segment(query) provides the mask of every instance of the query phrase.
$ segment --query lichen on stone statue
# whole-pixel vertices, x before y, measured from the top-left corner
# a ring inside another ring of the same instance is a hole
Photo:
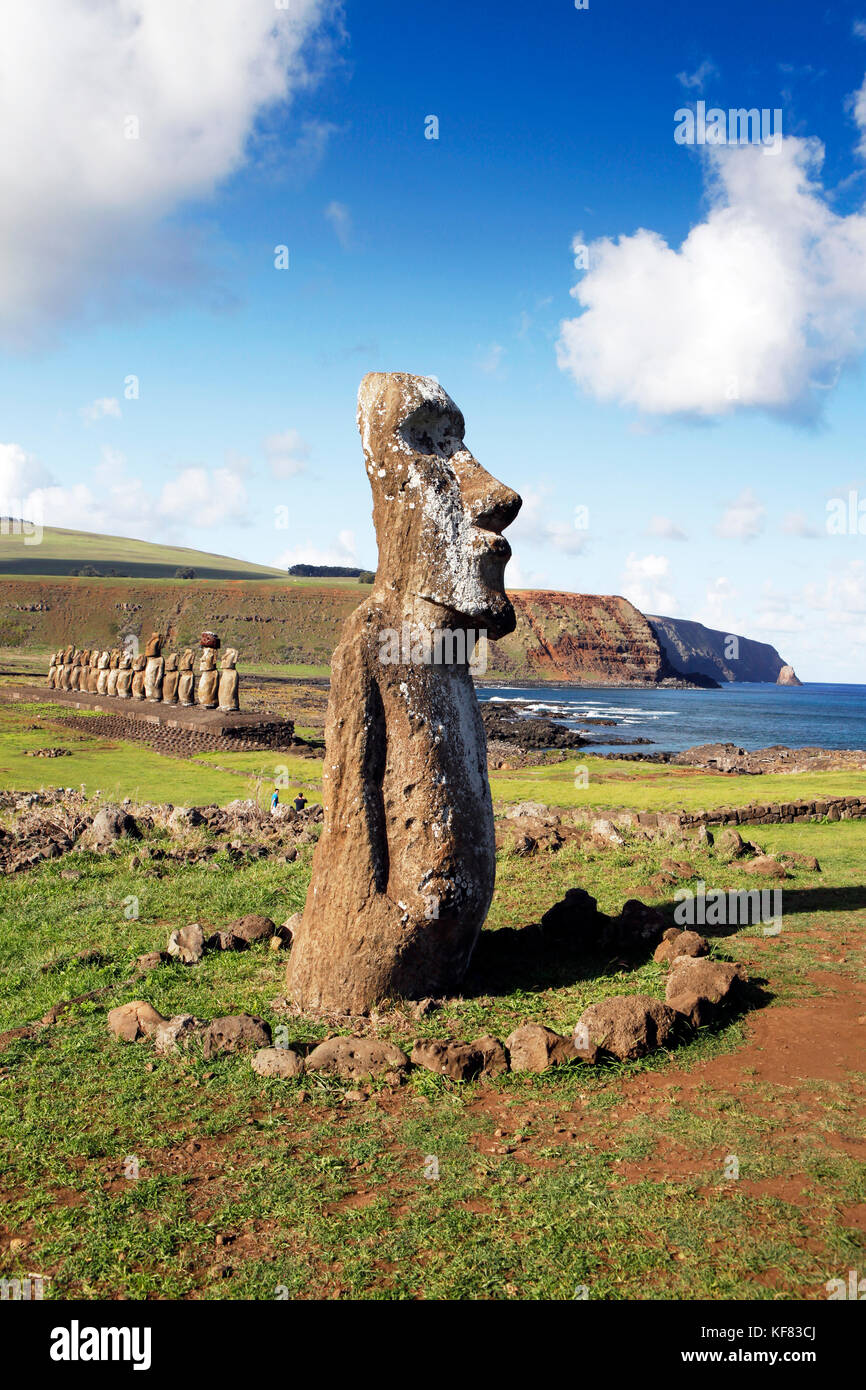
[[[239,677],[236,668],[238,653],[235,648],[227,648],[222,658],[218,689],[218,699],[219,709],[224,712],[235,711],[239,709]]]
[[[521,498],[482,469],[463,442],[464,420],[457,406],[435,380],[398,373],[365,376],[359,392],[358,421],[373,499],[380,562],[372,592],[348,620],[333,658],[323,774],[324,828],[314,858],[312,879],[288,970],[288,993],[306,1011],[361,1014],[388,997],[416,998],[446,994],[459,988],[490,904],[495,877],[495,841],[484,732],[467,657],[444,663],[382,658],[383,635],[409,628],[428,651],[432,633],[484,633],[496,639],[514,630],[514,612],[504,590],[504,569],[511,550],[501,534],[518,513]]]

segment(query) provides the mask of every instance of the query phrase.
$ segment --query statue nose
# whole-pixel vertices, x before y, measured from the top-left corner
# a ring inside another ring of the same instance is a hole
[[[484,474],[484,478],[479,480],[487,485],[479,487],[473,500],[472,509],[475,524],[484,529],[500,533],[513,522],[522,505],[522,498],[512,489],[494,479],[488,474]]]

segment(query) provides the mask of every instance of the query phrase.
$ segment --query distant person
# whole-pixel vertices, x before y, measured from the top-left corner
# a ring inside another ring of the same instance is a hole
[[[270,804],[270,810],[271,814],[274,814],[279,804],[279,792],[275,789],[272,796]]]
[[[304,796],[303,792],[299,792],[294,801],[294,809],[298,812],[303,811],[307,804],[307,800]]]

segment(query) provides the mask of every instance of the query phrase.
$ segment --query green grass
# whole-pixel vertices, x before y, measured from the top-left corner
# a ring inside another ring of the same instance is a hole
[[[865,1140],[862,1069],[846,1086],[819,1078],[771,1086],[744,1067],[733,1090],[715,1084],[701,1064],[730,1061],[748,1044],[749,1017],[684,1036],[678,1048],[635,1062],[502,1078],[488,1086],[460,1085],[419,1070],[396,1096],[380,1082],[364,1104],[344,1100],[345,1083],[320,1077],[278,1083],[256,1077],[244,1056],[158,1058],[149,1044],[120,1045],[106,1032],[105,1011],[128,998],[146,998],[165,1015],[186,1010],[205,1018],[246,1010],[287,1029],[289,1042],[312,1043],[334,1028],[280,1011],[286,956],[261,945],[242,953],[208,953],[196,967],[168,964],[127,986],[135,956],[164,946],[170,930],[191,919],[217,929],[242,912],[260,911],[280,922],[302,905],[310,876],[311,846],[289,865],[268,858],[234,864],[222,849],[207,865],[181,865],[159,856],[172,842],[159,830],[109,856],[78,852],[7,879],[0,900],[0,1030],[31,1023],[57,1003],[99,989],[104,994],[72,1005],[59,1024],[15,1040],[0,1055],[0,1225],[25,1246],[0,1253],[1,1277],[36,1271],[49,1276],[48,1298],[276,1298],[279,1285],[293,1298],[572,1299],[583,1285],[589,1300],[797,1299],[822,1297],[826,1279],[866,1263],[865,1236],[843,1213],[866,1200],[865,1168],[848,1151]],[[757,926],[712,939],[716,957],[743,961],[775,1009],[821,997],[825,979],[864,980],[866,823],[756,827],[754,837],[764,848],[817,854],[823,872],[798,871],[784,885],[783,932],[769,941]],[[528,965],[517,979],[491,965],[446,1006],[416,1022],[406,1006],[384,1011],[377,1029],[408,1047],[415,1036],[472,1037],[534,1019],[567,1031],[588,1001],[635,990],[663,997],[664,973],[652,962],[586,957]],[[13,785],[79,781],[73,765],[133,796],[145,784],[162,799],[194,804],[239,795],[266,770],[260,754],[215,754],[184,763],[99,739],[99,715],[76,724],[75,757],[46,764],[22,757]],[[610,913],[655,872],[672,846],[628,836],[619,850],[564,849],[527,858],[501,853],[489,931],[534,921],[574,883],[586,887]],[[687,792],[710,805],[721,780],[726,803],[739,785],[760,799],[755,783],[602,762],[593,792],[616,791],[618,805],[673,804]],[[67,731],[33,727],[35,711],[0,705],[0,763],[4,768],[34,742],[65,743]],[[710,887],[755,887],[755,881],[703,845],[673,848]],[[495,778],[516,798],[550,801],[555,779],[539,774]],[[802,1201],[784,1200],[759,1188],[797,1174],[809,1192]],[[319,764],[287,758],[291,779],[315,779]],[[741,1182],[726,1181],[722,1164],[729,1153],[740,1159]],[[663,1156],[673,1149],[683,1160],[679,1177],[665,1176]],[[201,848],[211,835],[196,829],[185,842]],[[599,780],[608,769],[623,771],[629,782]],[[424,1176],[431,1156],[438,1161],[438,1180]],[[670,889],[657,900],[670,913]]]
[[[695,772],[662,764],[643,764],[583,756],[578,749],[573,760],[535,768],[492,772],[490,779],[494,800],[509,803],[534,800],[565,808],[631,809],[641,811],[695,811],[723,806],[736,807],[754,803],[773,803],[826,796],[860,795],[864,789],[864,775],[857,770],[740,776]],[[588,785],[576,784],[577,769],[586,769]]]
[[[67,707],[40,705],[0,705],[0,789],[25,790],[56,786],[84,787],[90,796],[99,790],[103,800],[117,800],[129,795],[135,801],[181,804],[223,804],[236,799],[253,798],[264,804],[270,799],[277,776],[289,780],[287,790],[303,784],[308,800],[321,801],[317,763],[286,753],[205,754],[193,761],[164,757],[141,743],[101,738],[98,725],[106,717],[100,711],[76,712],[75,728],[50,724],[51,714],[69,714]],[[71,756],[44,760],[27,756],[27,749],[54,746],[69,748]]]
[[[156,544],[136,539],[50,527],[44,527],[38,543],[27,543],[36,538],[4,533],[0,537],[0,573],[11,575],[53,576],[68,575],[70,569],[89,563],[99,570],[114,568],[131,577],[173,578],[175,568],[194,567],[199,579],[259,578],[273,580],[285,576],[285,571],[189,548]]]

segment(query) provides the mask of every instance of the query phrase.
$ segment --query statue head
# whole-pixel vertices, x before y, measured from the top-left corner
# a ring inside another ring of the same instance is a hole
[[[179,659],[179,671],[186,672],[193,670],[193,653],[192,649],[186,648]]]
[[[166,658],[166,671],[178,671],[178,655],[173,653]]]
[[[160,632],[152,632],[150,638],[146,644],[145,653],[147,657],[159,657],[161,653],[161,648],[162,638]]]
[[[98,669],[103,670],[107,669],[109,665],[110,653],[108,650],[104,650],[99,654],[98,661]]]
[[[238,656],[238,650],[233,648],[226,648],[220,664],[222,670],[230,670],[235,668]]]
[[[213,648],[208,647],[201,650],[200,671],[205,672],[214,670],[216,663],[216,656]]]
[[[72,660],[72,666],[81,666],[83,657],[87,655],[82,653],[80,650],[76,650],[73,655]]]
[[[110,669],[117,669],[119,666],[122,653],[119,649],[116,648],[111,650],[109,665]]]
[[[132,667],[133,671],[138,672],[143,671],[147,664],[147,658],[145,654],[140,654],[135,656],[132,662]]]
[[[513,521],[522,503],[518,494],[495,479],[476,460],[464,443],[464,417],[457,406],[435,379],[399,373],[369,373],[360,385],[357,416],[374,503],[373,514],[380,557],[373,594],[383,601],[422,599],[440,611],[436,621],[442,626],[476,626],[499,638],[515,629],[515,614],[504,588],[504,569],[512,551],[501,533]]]

